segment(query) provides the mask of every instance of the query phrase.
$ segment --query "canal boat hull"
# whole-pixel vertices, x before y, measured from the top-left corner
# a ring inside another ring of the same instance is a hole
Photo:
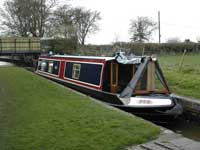
[[[135,56],[131,58],[125,57],[124,55],[118,54],[117,57],[97,57],[79,56],[47,55],[39,57],[38,66],[35,73],[65,85],[87,95],[88,95],[110,105],[134,114],[146,116],[176,116],[181,114],[182,112],[181,108],[177,101],[170,96],[170,92],[171,93],[156,59],[152,57],[141,57]],[[163,87],[160,90],[156,88],[155,82],[159,81]]]
[[[58,83],[75,90],[86,95],[96,99],[97,100],[102,102],[119,109],[133,114],[144,118],[150,120],[158,120],[154,122],[159,122],[168,120],[169,119],[176,118],[179,114],[168,113],[166,112],[174,108],[175,104],[172,105],[167,107],[159,107],[161,106],[153,107],[136,107],[124,105],[120,100],[117,94],[114,94],[107,92],[97,90],[88,88],[73,84],[63,80],[61,80],[57,78],[42,74],[37,72],[37,74],[41,75],[42,76]]]

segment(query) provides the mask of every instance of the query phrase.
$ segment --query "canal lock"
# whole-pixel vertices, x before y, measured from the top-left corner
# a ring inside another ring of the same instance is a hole
[[[175,95],[174,96],[182,106],[183,108],[183,114],[180,116],[169,121],[170,122],[163,123],[155,122],[155,124],[159,124],[158,125],[171,130],[175,132],[176,133],[183,135],[183,136],[193,140],[200,141],[200,100],[198,100],[186,97]]]

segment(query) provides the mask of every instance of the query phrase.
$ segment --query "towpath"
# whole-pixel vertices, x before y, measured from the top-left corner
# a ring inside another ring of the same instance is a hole
[[[144,144],[138,145],[131,147],[127,148],[127,150],[200,150],[200,142],[195,141],[184,137],[182,135],[178,134],[175,133],[170,130],[164,129],[162,129],[163,131],[161,135],[160,135],[158,139],[152,141]]]
[[[174,132],[165,128],[161,127],[162,132],[156,140],[150,141],[150,142],[139,145],[128,147],[127,150],[200,150],[200,142],[195,141],[188,138],[183,137],[181,134],[174,133]],[[104,105],[104,107],[108,107],[112,109],[115,109],[123,113],[128,113],[110,106],[103,103],[93,98],[90,98],[90,99],[95,101],[102,105]],[[83,95],[85,95],[81,93],[69,88],[65,87],[62,85],[58,84],[54,82],[51,83],[53,83],[68,89],[73,91],[79,94]]]

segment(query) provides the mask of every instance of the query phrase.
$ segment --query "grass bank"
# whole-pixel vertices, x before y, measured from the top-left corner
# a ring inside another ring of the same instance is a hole
[[[70,150],[87,150],[91,149],[96,150],[110,150],[123,149],[129,145],[139,144],[153,139],[159,134],[160,130],[158,127],[150,123],[144,121],[136,117],[125,114],[115,110],[109,109],[91,100],[87,97],[76,94],[41,77],[34,75],[26,70],[14,67],[8,67],[6,68],[0,68],[0,149],[3,150]]]
[[[199,54],[195,54],[191,55],[186,55],[184,58],[183,64],[180,70],[179,65],[181,59],[181,55],[171,56],[165,56],[159,57],[160,62],[163,69],[166,77],[171,88],[173,92],[178,94],[195,98],[200,99],[200,92],[199,94],[200,88],[200,55]]]

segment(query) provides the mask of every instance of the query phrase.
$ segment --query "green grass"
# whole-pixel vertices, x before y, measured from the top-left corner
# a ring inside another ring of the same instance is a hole
[[[96,150],[111,150],[124,149],[126,146],[138,144],[154,139],[160,132],[159,127],[144,121],[134,116],[125,114],[115,110],[104,107],[102,105],[91,100],[88,97],[76,94],[69,90],[51,82],[39,76],[37,76],[23,69],[15,67],[7,67],[3,68],[0,68],[0,150],[87,150],[91,149]]]
[[[199,74],[200,70],[200,54],[186,54],[184,58],[183,64],[181,70],[186,72],[187,73],[194,72],[198,72]],[[180,61],[182,57],[181,55],[175,55],[173,56],[160,56],[159,59],[162,65],[165,69],[170,69],[177,70],[178,72],[179,68]]]
[[[169,85],[174,93],[178,94],[195,98],[200,99],[200,92],[199,94],[200,88],[200,56],[199,54],[193,55],[195,54],[191,55],[186,55],[184,58],[183,64],[181,69],[179,69],[179,63],[181,59],[181,55],[173,56],[165,56],[159,57],[159,60],[164,71],[166,77],[168,81]]]

